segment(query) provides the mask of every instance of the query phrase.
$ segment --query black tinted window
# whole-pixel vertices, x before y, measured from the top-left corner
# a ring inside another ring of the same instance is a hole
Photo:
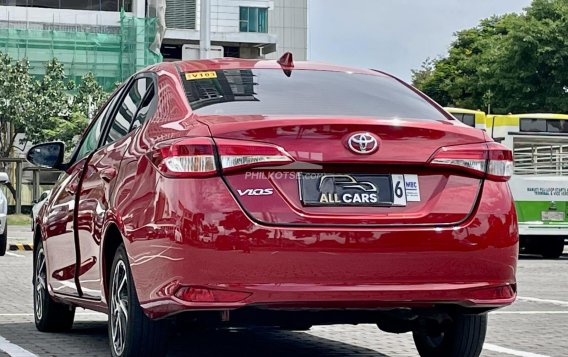
[[[451,113],[453,116],[461,122],[463,122],[463,115],[465,114],[461,113]]]
[[[547,124],[545,119],[533,119],[527,118],[529,119],[521,119],[520,124],[520,131],[525,132],[546,132],[547,130]]]
[[[381,75],[369,75],[327,71],[292,70],[289,78],[281,69],[255,69],[253,70],[225,70],[209,72],[182,73],[186,93],[193,110],[200,114],[227,115],[301,115],[358,116],[384,118],[445,119],[441,113],[416,93],[392,78]]]
[[[461,120],[463,123],[472,127],[475,127],[475,115],[473,114],[463,114],[463,119]]]
[[[568,133],[568,120],[548,120],[547,123],[547,131],[553,133]]]
[[[148,78],[140,78],[133,83],[118,109],[114,118],[105,142],[105,145],[115,142],[126,135],[130,130],[136,112],[149,87],[152,83],[152,80]]]

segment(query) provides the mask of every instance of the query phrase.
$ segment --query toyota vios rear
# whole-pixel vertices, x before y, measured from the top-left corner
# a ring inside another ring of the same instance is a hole
[[[420,93],[392,77],[379,72],[293,62],[287,56],[278,62],[231,60],[227,59],[164,64],[150,68],[152,100],[142,99],[137,109],[123,115],[120,100],[130,103],[124,93],[115,104],[121,119],[136,123],[141,112],[145,115],[141,124],[105,142],[104,131],[97,147],[83,161],[84,173],[79,174],[77,221],[79,262],[67,271],[53,263],[60,252],[50,250],[50,241],[57,245],[55,217],[62,212],[58,197],[68,196],[71,179],[55,189],[43,212],[40,238],[46,242],[41,253],[48,259],[47,273],[36,270],[36,276],[47,276],[50,303],[89,307],[109,312],[109,333],[113,355],[163,354],[167,324],[172,318],[185,323],[206,322],[225,326],[249,324],[278,326],[288,329],[309,329],[312,325],[372,323],[387,332],[413,332],[419,354],[425,356],[477,356],[481,352],[487,324],[487,311],[513,303],[516,293],[517,226],[513,202],[507,184],[512,169],[511,152],[480,131],[461,124]],[[57,293],[64,280],[74,281],[77,297]],[[114,124],[112,114],[107,125],[110,136]],[[64,166],[69,174],[80,162]]]

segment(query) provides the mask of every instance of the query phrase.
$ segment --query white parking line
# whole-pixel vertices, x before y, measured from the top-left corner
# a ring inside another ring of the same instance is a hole
[[[568,301],[554,300],[548,299],[544,299],[529,297],[519,297],[521,296],[517,297],[517,300],[531,302],[546,303],[561,306],[568,306]]]
[[[34,314],[32,313],[0,313],[0,317],[4,317],[21,316],[34,316]],[[97,312],[94,312],[90,313],[76,313],[75,316],[106,316],[105,314]]]
[[[490,351],[512,355],[522,357],[549,357],[551,356],[528,352],[520,351],[503,347],[497,345],[486,343],[485,343],[483,348]]]
[[[517,314],[526,315],[549,314],[553,315],[554,314],[568,314],[568,311],[493,311],[495,312],[490,312],[490,314],[498,314],[496,315],[503,314]]]
[[[19,258],[23,258],[26,256],[10,252],[6,252],[5,254],[9,256],[17,257]]]
[[[0,351],[2,351],[13,357],[36,357],[38,356],[24,349],[19,346],[12,343],[1,336],[0,337]]]

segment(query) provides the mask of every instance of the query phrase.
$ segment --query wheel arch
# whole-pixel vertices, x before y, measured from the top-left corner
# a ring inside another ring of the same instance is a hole
[[[108,301],[108,290],[109,284],[108,284],[110,272],[116,251],[120,245],[124,243],[123,235],[117,225],[113,222],[107,226],[102,242],[101,257],[101,275],[104,292],[104,296]]]

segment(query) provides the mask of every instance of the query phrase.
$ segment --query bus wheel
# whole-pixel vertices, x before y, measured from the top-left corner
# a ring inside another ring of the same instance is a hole
[[[564,246],[564,237],[550,237],[543,240],[541,252],[542,256],[547,259],[557,259],[563,254]]]

